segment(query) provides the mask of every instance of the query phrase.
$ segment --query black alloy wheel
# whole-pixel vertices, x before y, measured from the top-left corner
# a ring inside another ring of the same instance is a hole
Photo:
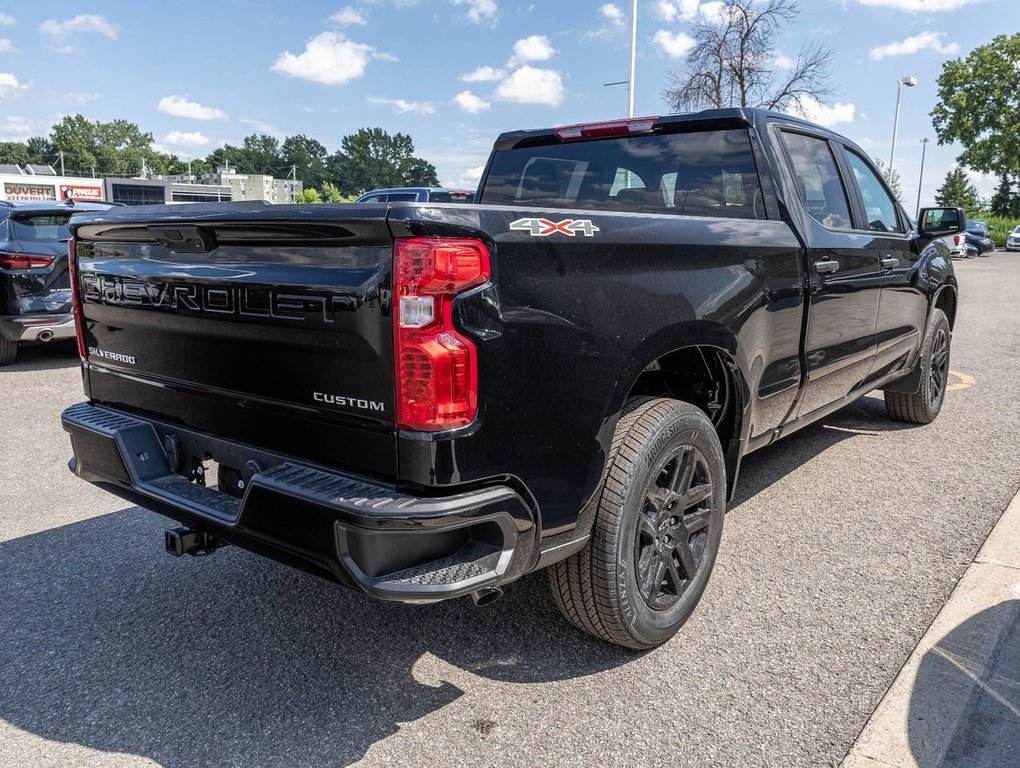
[[[640,593],[649,607],[655,610],[665,610],[674,606],[695,578],[704,559],[711,526],[714,488],[705,457],[693,445],[681,445],[665,457],[659,473],[651,479],[644,497],[644,504],[636,534],[634,560],[637,564],[637,577]]]

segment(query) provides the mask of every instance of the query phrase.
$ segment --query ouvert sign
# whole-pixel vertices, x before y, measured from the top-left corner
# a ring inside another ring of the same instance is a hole
[[[103,201],[103,184],[101,179],[70,177],[3,174],[0,177],[0,199],[16,201],[56,201],[65,199],[65,194],[69,191],[75,201]]]

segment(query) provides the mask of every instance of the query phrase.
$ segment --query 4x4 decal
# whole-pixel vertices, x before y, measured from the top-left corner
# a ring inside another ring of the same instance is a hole
[[[593,237],[596,232],[600,231],[599,227],[595,226],[591,220],[583,219],[579,220],[567,219],[556,222],[542,218],[521,218],[510,223],[509,227],[511,231],[527,231],[532,237],[545,237],[558,233],[573,237],[580,233],[587,237]]]

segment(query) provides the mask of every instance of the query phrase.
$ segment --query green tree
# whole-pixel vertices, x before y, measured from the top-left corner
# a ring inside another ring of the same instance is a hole
[[[283,163],[279,141],[275,137],[265,134],[253,134],[244,138],[242,148],[245,155],[247,173],[257,174],[278,175]]]
[[[237,173],[253,173],[249,166],[247,153],[241,148],[228,144],[222,146],[212,151],[204,160],[205,164],[214,170],[225,167],[229,165],[231,171]]]
[[[0,142],[0,164],[13,164],[23,166],[29,163],[29,152],[27,144],[22,142]]]
[[[737,106],[794,109],[802,99],[820,99],[832,92],[829,75],[831,52],[822,44],[803,46],[791,68],[781,71],[776,66],[776,43],[786,25],[795,21],[801,11],[796,0],[722,0],[717,11],[708,16],[700,15],[691,28],[694,44],[686,58],[686,66],[682,71],[670,73],[668,86],[663,95],[670,107],[676,111]]]
[[[980,209],[980,202],[978,192],[970,180],[964,168],[956,167],[947,174],[943,183],[936,191],[935,200],[937,205],[962,207],[968,213],[975,212]]]
[[[328,154],[326,147],[318,141],[303,135],[288,136],[283,142],[280,151],[282,164],[285,172],[289,173],[291,166],[295,169],[295,176],[309,186],[317,187],[327,178],[326,173]]]
[[[1020,180],[1020,133],[1017,129],[1017,117],[1020,113],[1020,89],[1016,87],[1017,74],[1020,70],[1020,32],[1010,36],[998,35],[990,43],[977,47],[963,59],[955,59],[945,62],[938,80],[939,101],[930,114],[940,145],[958,141],[964,148],[957,160],[960,164],[976,170],[997,174],[1001,179]]]
[[[153,137],[151,133],[143,132],[136,124],[120,119],[105,123],[100,121],[92,122],[79,114],[64,117],[61,121],[53,126],[49,141],[50,151],[58,159],[62,152],[65,172],[82,175],[137,176],[146,170],[159,172],[165,165],[168,156],[158,152],[152,147]]]
[[[410,136],[398,132],[392,136],[380,128],[362,128],[355,134],[344,136],[341,142],[341,148],[329,158],[328,169],[330,177],[344,195],[357,195],[374,188],[387,187],[437,185],[438,179],[434,166],[423,159],[414,156],[414,145]]]
[[[322,197],[318,191],[313,187],[307,187],[295,195],[295,203],[323,203]]]
[[[999,185],[989,203],[989,209],[993,214],[1010,217],[1020,217],[1020,194],[1013,192],[1013,186],[1008,178],[1002,177]]]

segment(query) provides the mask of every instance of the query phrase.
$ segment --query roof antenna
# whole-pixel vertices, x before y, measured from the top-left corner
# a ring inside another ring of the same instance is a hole
[[[69,188],[64,189],[64,201],[65,205],[72,207],[74,206],[75,202],[73,198],[73,191]]]

